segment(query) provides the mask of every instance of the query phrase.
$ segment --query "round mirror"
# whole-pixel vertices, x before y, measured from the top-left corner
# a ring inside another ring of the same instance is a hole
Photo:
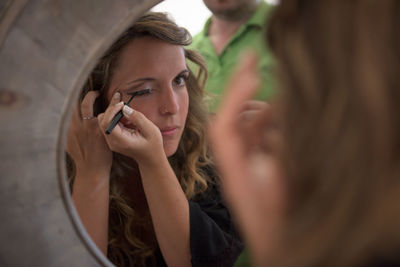
[[[2,126],[0,133],[1,158],[0,169],[0,203],[3,214],[0,226],[0,236],[2,241],[0,253],[0,266],[107,266],[112,264],[99,251],[89,238],[78,218],[75,209],[72,204],[65,174],[64,154],[66,130],[70,115],[81,88],[96,61],[118,35],[140,15],[155,5],[160,0],[119,0],[115,1],[95,0],[76,0],[64,1],[42,0],[8,0],[0,2],[0,121]]]

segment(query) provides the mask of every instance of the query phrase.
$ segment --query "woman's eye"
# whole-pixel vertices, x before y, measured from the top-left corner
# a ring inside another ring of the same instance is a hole
[[[176,77],[174,81],[174,83],[178,86],[184,86],[186,83],[186,81],[188,77],[186,76],[181,75],[181,76]]]
[[[154,89],[150,88],[147,88],[142,90],[136,91],[136,97],[150,95],[152,92],[153,94]]]
[[[145,88],[147,89],[137,90],[130,92],[127,93],[127,97],[130,98],[133,94],[134,96],[134,98],[142,97],[148,95],[152,94],[154,90],[153,88]]]

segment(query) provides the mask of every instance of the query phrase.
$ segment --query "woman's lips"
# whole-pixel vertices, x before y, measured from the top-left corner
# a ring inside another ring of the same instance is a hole
[[[176,126],[170,126],[172,127],[167,127],[160,129],[161,132],[163,136],[171,136],[177,133],[178,129],[178,127]]]

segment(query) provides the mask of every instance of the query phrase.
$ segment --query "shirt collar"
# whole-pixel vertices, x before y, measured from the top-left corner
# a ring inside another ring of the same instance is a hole
[[[264,27],[266,18],[271,8],[272,7],[263,0],[261,2],[256,9],[254,13],[250,18],[248,21],[243,24],[244,28],[246,28],[250,26],[263,27]],[[211,15],[206,21],[204,26],[200,34],[204,37],[208,36],[208,30],[210,26],[211,22]]]
[[[256,9],[254,13],[246,23],[243,24],[247,27],[250,26],[257,26],[263,28],[265,24],[267,15],[271,8],[272,7],[263,0],[261,2]]]

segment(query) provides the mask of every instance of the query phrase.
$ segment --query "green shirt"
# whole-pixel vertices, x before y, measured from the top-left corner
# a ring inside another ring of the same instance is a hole
[[[249,48],[253,48],[259,55],[259,66],[262,77],[262,86],[256,98],[260,100],[265,100],[272,95],[274,86],[271,77],[271,70],[273,59],[267,48],[265,40],[265,23],[272,6],[262,1],[257,8],[255,12],[250,19],[239,28],[226,45],[218,57],[208,36],[208,31],[211,21],[211,17],[207,20],[202,31],[193,37],[193,42],[189,48],[199,51],[205,59],[208,70],[208,78],[205,90],[211,94],[210,111],[214,112],[219,104],[226,84],[240,57],[241,52],[245,51]]]

